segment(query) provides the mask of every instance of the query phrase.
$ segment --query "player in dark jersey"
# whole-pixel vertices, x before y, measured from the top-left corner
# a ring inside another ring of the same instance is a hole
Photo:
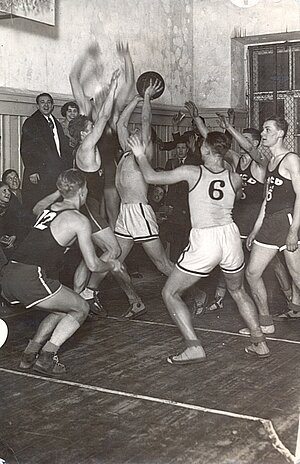
[[[77,240],[84,259],[90,271],[105,272],[112,270],[123,270],[118,260],[105,262],[96,256],[91,237],[91,227],[88,219],[77,210],[86,202],[87,189],[84,175],[79,170],[71,169],[60,174],[57,181],[57,187],[64,201],[53,204],[41,214],[28,235],[17,249],[9,262],[4,269],[1,283],[3,296],[12,304],[22,303],[26,308],[34,307],[51,312],[48,316],[43,320],[33,338],[25,349],[20,365],[21,369],[33,369],[44,374],[53,375],[59,375],[65,373],[65,366],[58,361],[57,353],[62,344],[72,336],[85,320],[89,311],[89,307],[85,300],[72,290],[62,285],[57,279],[58,272],[64,261],[65,254],[70,246]]]
[[[191,316],[187,307],[181,297],[184,292],[193,285],[202,277],[206,277],[219,264],[225,276],[227,287],[238,307],[240,313],[250,330],[252,344],[245,349],[247,353],[255,354],[259,357],[267,357],[270,353],[259,325],[257,311],[252,300],[245,290],[243,285],[244,267],[244,257],[238,229],[232,219],[232,211],[235,198],[241,194],[241,179],[239,175],[224,169],[223,158],[226,152],[226,136],[219,132],[210,132],[202,144],[201,151],[204,165],[199,167],[184,165],[171,171],[155,172],[144,154],[144,147],[137,136],[133,136],[129,139],[128,143],[137,159],[146,181],[151,184],[171,184],[182,181],[187,181],[189,186],[189,202],[192,228],[188,245],[179,258],[175,267],[165,285],[162,293],[164,301],[172,318],[186,341],[186,349],[180,354],[168,357],[167,361],[172,364],[188,364],[202,362],[206,357],[205,351],[193,328]]]
[[[104,103],[93,116],[95,119],[94,124],[90,121],[88,117],[81,115],[73,120],[69,126],[70,133],[78,143],[75,155],[76,166],[87,174],[87,180],[89,192],[86,204],[83,213],[89,217],[92,225],[92,237],[94,242],[99,248],[105,252],[105,256],[115,259],[121,254],[121,250],[117,240],[112,230],[107,222],[100,213],[100,196],[99,173],[102,172],[102,162],[98,146],[98,142],[111,115],[119,76],[119,72],[114,72],[110,87]],[[101,305],[98,300],[98,288],[105,275],[94,273],[88,278],[88,272],[83,260],[75,272],[75,290],[78,291],[84,287],[80,294],[89,301],[92,313],[98,308],[101,313]],[[114,273],[114,276],[122,289],[126,294],[130,305],[129,310],[135,309],[140,310],[144,310],[145,306],[135,291],[131,283],[130,278],[126,271],[121,273]]]
[[[252,231],[260,210],[264,195],[264,185],[266,173],[266,167],[269,161],[270,157],[262,154],[258,149],[261,139],[260,132],[253,128],[247,128],[241,133],[235,129],[229,121],[221,114],[217,113],[221,127],[234,137],[233,138],[240,144],[240,153],[231,151],[225,155],[230,157],[230,162],[234,169],[242,178],[242,195],[240,200],[235,203],[233,211],[233,218],[239,229],[241,238],[244,241]],[[289,276],[283,264],[277,255],[270,263],[279,282],[280,286],[288,301],[290,301],[292,293]],[[224,282],[219,289],[217,286],[215,302],[207,309],[218,309],[212,305],[218,306],[222,305],[222,298],[225,294]],[[264,317],[261,321],[262,332],[267,333],[274,333],[275,329],[271,320],[267,321]],[[239,332],[243,334],[249,334],[249,328],[242,328]]]
[[[259,310],[260,317],[270,321],[268,325],[272,325],[272,318],[269,312],[266,289],[262,277],[263,272],[278,251],[283,251],[287,266],[293,282],[292,300],[288,305],[289,311],[279,316],[279,320],[293,319],[300,318],[300,251],[299,247],[300,207],[300,160],[298,155],[287,148],[283,142],[288,129],[288,124],[284,119],[277,116],[272,116],[263,123],[262,144],[270,149],[272,156],[267,167],[266,182],[266,195],[260,213],[253,230],[247,240],[247,247],[251,249],[250,260],[247,267],[246,274],[253,296]]]

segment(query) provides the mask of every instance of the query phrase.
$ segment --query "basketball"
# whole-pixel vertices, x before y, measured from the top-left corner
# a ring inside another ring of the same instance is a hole
[[[137,90],[139,94],[143,97],[144,97],[144,93],[146,88],[150,85],[150,80],[152,80],[152,85],[157,79],[162,86],[162,87],[152,98],[152,99],[156,99],[160,97],[163,93],[165,88],[165,83],[163,77],[158,73],[154,71],[147,71],[140,75],[137,80],[136,85]]]

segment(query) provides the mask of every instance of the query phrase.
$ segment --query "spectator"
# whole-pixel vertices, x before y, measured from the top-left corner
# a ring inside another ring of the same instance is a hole
[[[69,125],[70,121],[77,117],[79,114],[79,107],[75,101],[69,101],[71,102],[67,102],[62,106],[61,110],[61,114],[64,118],[65,119],[61,121],[61,125],[63,129],[65,136],[67,136],[69,140],[69,144],[72,149],[76,146],[76,140],[70,135],[69,130]]]
[[[168,231],[169,229],[168,240],[170,243],[170,259],[174,262],[176,262],[179,256],[187,244],[191,227],[188,199],[188,183],[184,181],[169,185],[166,197],[166,205],[172,207],[168,220]],[[176,148],[176,157],[167,161],[165,169],[168,170],[172,170],[182,165],[200,165],[200,160],[197,156],[193,155],[186,142],[180,142]],[[193,135],[189,133],[186,137],[189,144],[191,136]]]
[[[56,189],[56,181],[60,173],[71,166],[72,162],[71,157],[71,151],[67,138],[64,134],[62,126],[59,122],[52,114],[54,108],[53,97],[47,93],[42,93],[36,97],[37,111],[26,120],[22,128],[21,145],[21,156],[25,167],[23,179],[23,199],[24,205],[30,209],[41,199],[51,193]]]
[[[34,217],[32,213],[27,211],[19,201],[16,196],[12,194],[8,185],[1,181],[0,184],[0,242],[4,250],[5,255],[10,257],[10,252],[14,245],[22,241],[29,231],[34,221]]]
[[[22,196],[21,183],[19,175],[16,170],[12,169],[9,169],[5,170],[2,176],[2,181],[9,186],[11,193],[13,193],[21,204],[23,203]]]

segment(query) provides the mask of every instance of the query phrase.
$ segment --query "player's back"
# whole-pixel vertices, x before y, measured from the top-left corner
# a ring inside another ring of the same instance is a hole
[[[232,184],[229,171],[225,169],[216,173],[210,170],[204,166],[200,166],[199,171],[199,177],[197,183],[189,190],[189,202],[191,217],[191,223],[193,228],[204,228],[220,226],[228,224],[232,222],[232,211],[235,199],[236,193]]]

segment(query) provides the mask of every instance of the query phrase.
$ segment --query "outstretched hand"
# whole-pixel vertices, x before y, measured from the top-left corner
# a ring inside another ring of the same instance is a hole
[[[185,105],[184,105],[187,110],[192,118],[195,118],[199,116],[199,112],[197,107],[193,101],[189,101],[185,102]]]
[[[185,118],[185,114],[183,112],[179,111],[172,117],[172,124],[176,126],[180,124],[181,121]]]
[[[147,94],[151,100],[157,93],[159,93],[163,88],[163,84],[157,79],[155,79],[154,84],[152,79],[150,79],[150,84],[149,82],[148,88],[147,86],[144,93],[145,97]]]
[[[116,88],[118,84],[118,80],[120,76],[121,73],[119,69],[116,69],[113,73],[111,79],[110,85],[110,89],[114,88],[114,89]]]
[[[128,140],[128,145],[136,158],[141,158],[145,156],[145,145],[142,143],[137,135],[134,134],[130,136]]]
[[[217,112],[216,114],[218,117],[218,121],[221,128],[225,130],[229,128],[230,124],[229,123],[228,118],[227,118],[223,115],[222,114]]]
[[[124,57],[128,55],[129,55],[129,48],[128,43],[124,44],[122,41],[118,41],[116,44],[116,48],[117,52],[120,57]]]

